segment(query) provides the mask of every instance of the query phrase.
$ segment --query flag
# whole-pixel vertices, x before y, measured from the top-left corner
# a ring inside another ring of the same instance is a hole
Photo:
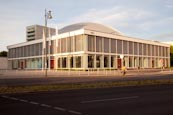
[[[45,33],[45,29],[43,27],[43,49],[47,48],[46,47],[46,40]]]
[[[51,48],[51,31],[49,27],[49,45]]]

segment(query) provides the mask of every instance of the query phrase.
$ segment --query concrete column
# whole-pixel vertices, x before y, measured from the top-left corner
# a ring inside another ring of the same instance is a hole
[[[83,60],[82,68],[86,69],[84,70],[88,69],[88,56],[89,55],[85,54],[83,56],[82,62]]]
[[[96,55],[94,55],[94,68],[96,68]]]
[[[114,69],[115,69],[119,68],[117,66],[117,56],[114,56]]]

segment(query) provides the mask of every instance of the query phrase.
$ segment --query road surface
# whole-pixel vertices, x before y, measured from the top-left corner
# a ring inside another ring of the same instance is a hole
[[[62,91],[57,91],[37,93],[14,94],[8,95],[0,95],[0,114],[3,115],[173,115],[173,85],[156,85],[154,86],[128,87],[105,88],[99,89],[89,89]]]

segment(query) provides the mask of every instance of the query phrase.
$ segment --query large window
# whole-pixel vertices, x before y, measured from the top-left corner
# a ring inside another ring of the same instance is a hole
[[[102,52],[103,45],[102,44],[102,37],[97,36],[96,39],[96,52]]]
[[[67,67],[67,63],[65,62],[67,62],[67,58],[65,57],[63,57],[62,60],[62,68],[66,68]]]
[[[115,39],[111,39],[111,53],[116,53],[116,40]]]
[[[129,67],[133,67],[133,57],[129,57]]]
[[[61,58],[58,58],[58,68],[61,68]]]
[[[148,56],[151,56],[151,46],[152,45],[148,44]]]
[[[134,42],[134,55],[138,55],[138,43]]]
[[[105,53],[109,53],[109,38],[104,38],[104,51]]]
[[[156,56],[158,56],[158,46],[154,46],[156,47],[156,51],[155,49],[156,53]]]
[[[118,54],[122,54],[122,40],[117,40],[117,52]]]
[[[105,68],[109,67],[109,56],[104,56],[104,66]]]
[[[134,50],[133,46],[133,42],[129,42],[129,54],[133,54],[133,50]]]
[[[114,67],[114,61],[115,57],[113,56],[111,56],[111,67]]]
[[[94,55],[89,55],[88,58],[88,68],[94,68]]]
[[[60,48],[61,44],[61,39],[57,39],[56,44],[56,52],[59,53],[61,52],[61,46]]]
[[[83,40],[82,35],[77,35],[79,36],[75,36],[75,51],[82,51],[83,49]]]
[[[71,47],[72,49],[71,45],[72,45],[71,41],[72,43],[72,39],[73,38],[69,37],[67,39],[67,52],[71,52],[72,51]]]
[[[152,56],[155,56],[155,48],[153,44],[152,47]]]
[[[127,41],[123,41],[123,54],[128,54],[128,42]]]
[[[96,67],[99,68],[101,67],[101,57],[103,56],[97,55],[96,58]]]
[[[73,68],[73,57],[70,57],[70,68]]]
[[[65,53],[66,51],[66,38],[62,38],[61,41],[61,53]]]
[[[76,59],[76,68],[81,68],[81,56],[77,56]]]
[[[142,43],[139,43],[139,55],[142,55],[143,53]]]
[[[95,52],[95,36],[89,35],[88,36],[88,51]]]

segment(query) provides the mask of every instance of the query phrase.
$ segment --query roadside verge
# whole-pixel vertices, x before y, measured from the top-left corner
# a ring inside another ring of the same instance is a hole
[[[36,85],[26,86],[4,86],[0,87],[0,94],[5,94],[22,93],[36,92],[51,91],[68,90],[83,89],[100,88],[117,87],[135,86],[155,85],[173,84],[173,79],[164,79],[162,80],[141,80],[123,81],[111,81],[103,82],[105,81],[100,82],[84,83],[75,83],[53,84]]]

